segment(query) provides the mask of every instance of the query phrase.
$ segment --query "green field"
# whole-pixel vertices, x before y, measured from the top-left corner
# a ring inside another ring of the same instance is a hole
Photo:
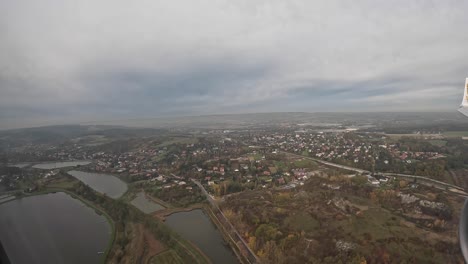
[[[198,138],[194,137],[178,137],[174,138],[171,138],[165,141],[158,145],[158,147],[163,147],[168,146],[174,144],[194,144],[198,142]]]
[[[47,184],[47,187],[51,188],[68,189],[73,187],[76,182],[77,184],[78,180],[66,178],[61,178],[59,179],[54,180]]]
[[[468,131],[447,131],[443,133],[444,136],[449,137],[468,137]]]
[[[410,134],[384,134],[387,136],[391,138],[411,137],[422,138],[439,138],[443,135],[435,134],[418,134],[412,133]]]
[[[294,230],[298,232],[304,231],[307,232],[312,232],[316,230],[316,229],[320,227],[320,223],[317,220],[306,213],[302,212],[300,212],[294,215],[291,215],[285,218],[284,223],[289,229]]]
[[[439,140],[433,139],[435,140],[429,140],[428,142],[433,145],[440,147],[446,146],[447,142],[448,141],[443,140]]]
[[[261,160],[263,156],[262,154],[257,153],[255,154],[249,154],[249,158],[251,158],[255,160]]]
[[[184,263],[181,257],[173,250],[167,250],[155,256],[151,259],[150,263],[155,264],[163,263],[172,264],[182,264]]]
[[[390,251],[397,252],[406,258],[411,258],[411,256],[417,256],[420,260],[424,260],[425,263],[441,263],[445,261],[441,254],[424,254],[427,252],[421,251],[421,247],[417,244],[411,243],[406,243],[404,248],[396,241],[391,240],[396,237],[401,240],[410,241],[417,239],[419,233],[415,232],[414,228],[406,226],[402,223],[405,222],[404,218],[396,215],[383,208],[371,208],[359,217],[352,216],[348,221],[333,222],[332,225],[347,234],[356,239],[366,240],[366,235],[372,237],[372,239],[379,241],[386,241],[385,247]],[[368,255],[373,253],[365,247],[361,249]]]
[[[273,162],[278,169],[287,170],[288,166],[287,165],[284,161],[273,161]]]
[[[294,165],[297,167],[304,168],[315,168],[317,165],[318,164],[314,161],[307,159],[300,159],[302,160],[298,160],[294,161]]]

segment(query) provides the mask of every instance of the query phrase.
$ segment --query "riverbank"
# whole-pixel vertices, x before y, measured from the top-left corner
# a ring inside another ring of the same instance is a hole
[[[157,211],[151,214],[152,215],[156,217],[160,220],[164,222],[168,216],[169,216],[176,213],[183,212],[189,212],[193,210],[200,209],[202,209],[203,211],[204,205],[205,204],[195,204],[185,208],[168,208],[164,210]]]

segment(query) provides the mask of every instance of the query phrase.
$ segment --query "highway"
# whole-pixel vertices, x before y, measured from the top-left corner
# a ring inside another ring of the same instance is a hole
[[[377,172],[376,174],[379,174],[388,177],[394,177],[415,179],[420,181],[426,184],[424,185],[429,185],[439,189],[446,190],[455,194],[464,196],[468,196],[468,195],[463,188],[458,186],[436,180],[423,176],[416,175],[412,175],[393,173],[381,173]],[[332,167],[352,171],[361,174],[370,174],[371,172],[369,171],[353,167],[339,164],[322,160],[315,158],[305,156],[289,152],[279,151],[281,153],[293,156],[310,160]],[[249,146],[255,148],[266,148],[259,146]]]
[[[280,151],[282,153],[298,157],[311,160],[319,163],[333,167],[347,170],[356,172],[362,174],[366,173],[370,173],[369,171],[361,169],[343,165],[330,162],[321,160],[316,158],[309,157],[288,152]]]
[[[216,203],[213,197],[208,193],[204,187],[198,180],[192,179],[191,179],[202,191],[204,195],[205,195],[207,199],[213,207],[219,210],[219,208]]]
[[[463,188],[458,186],[436,180],[423,176],[403,174],[393,173],[379,173],[375,173],[381,175],[388,177],[394,177],[414,179],[425,184],[442,190],[446,190],[455,194],[464,196],[468,196],[468,195]],[[365,170],[348,166],[338,164],[314,158],[296,154],[288,152],[280,151],[282,153],[302,158],[312,160],[319,163],[329,166],[356,172],[361,174],[372,173],[369,171]]]

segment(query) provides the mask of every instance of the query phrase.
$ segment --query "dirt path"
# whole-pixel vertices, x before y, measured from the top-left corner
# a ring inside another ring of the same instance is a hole
[[[462,184],[461,186],[458,178],[456,174],[453,170],[449,170],[449,173],[452,179],[453,183],[457,186],[464,187],[463,185]]]
[[[167,249],[164,245],[153,236],[142,224],[138,223],[139,224],[131,224],[128,236],[131,240],[122,253],[124,257],[119,260],[119,263],[150,263],[151,258],[156,255]],[[112,263],[117,260],[111,260],[111,264]]]
[[[200,204],[194,204],[189,207],[185,208],[169,208],[164,210],[160,210],[153,213],[151,215],[162,221],[165,221],[166,217],[172,214],[180,212],[186,212],[198,209],[202,209],[204,205]]]
[[[142,189],[141,191],[145,194],[145,197],[162,206],[166,208],[172,208],[172,205],[155,197],[154,197],[147,193]]]
[[[149,263],[152,257],[166,250],[166,248],[160,241],[156,240],[152,234],[140,224],[141,231],[145,246],[145,253],[142,259],[141,258],[142,263]]]

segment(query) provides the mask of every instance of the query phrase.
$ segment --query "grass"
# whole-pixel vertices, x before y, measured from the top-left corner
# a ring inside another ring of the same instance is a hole
[[[276,168],[285,170],[288,168],[287,164],[283,161],[275,161],[273,162]]]
[[[176,248],[178,249],[176,250],[181,250],[185,253],[190,255],[196,262],[197,263],[210,263],[210,261],[208,257],[197,247],[187,240],[176,240],[180,246]]]
[[[298,160],[294,161],[294,165],[297,167],[304,168],[313,168],[317,166],[317,163],[314,161],[307,159],[300,159],[302,160]]]
[[[254,160],[261,160],[263,156],[262,154],[256,153],[257,154],[253,154],[249,155],[249,159],[250,158]]]
[[[278,169],[277,167],[273,166],[274,167],[269,167],[270,172],[273,174],[277,173]]]
[[[384,134],[387,136],[391,138],[396,138],[406,137],[423,138],[441,138],[442,135],[436,134],[420,134],[412,133],[410,134]]]
[[[433,139],[435,140],[429,140],[428,142],[433,145],[440,147],[446,146],[447,142],[448,141],[443,140],[439,140]]]
[[[166,151],[164,152],[159,154],[151,158],[152,161],[159,162],[161,161],[167,156],[168,152]]]
[[[360,217],[353,216],[349,221],[334,222],[334,224],[344,229],[344,233],[350,233],[359,238],[365,241],[364,234],[366,233],[371,235],[374,241],[389,239],[395,237],[407,241],[412,238],[421,236],[420,231],[402,224],[403,218],[383,208],[370,208]],[[411,257],[415,255],[415,251],[420,253],[416,256],[425,263],[436,262],[434,263],[444,262],[442,256],[438,254],[432,256],[422,253],[421,252],[421,247],[415,243],[406,242],[403,248],[395,242],[386,243],[385,247],[391,251],[389,252],[398,252],[403,256]],[[372,254],[372,252],[367,252],[366,255]]]
[[[445,131],[447,132],[443,132],[443,135],[447,137],[468,137],[468,131]]]
[[[290,228],[291,229],[300,232],[300,231],[311,232],[319,228],[320,224],[316,219],[306,213],[300,212],[300,213],[290,216],[285,219],[284,224]]]
[[[63,178],[59,178],[61,179],[54,180],[46,185],[50,188],[54,188],[65,189],[72,188],[74,184],[78,182],[78,180],[69,179]]]
[[[158,147],[163,147],[168,146],[174,144],[194,144],[198,142],[198,138],[192,137],[179,137],[175,138],[172,138],[165,141],[158,145]]]
[[[173,250],[167,250],[153,257],[150,261],[151,264],[163,263],[172,264],[182,264],[184,263],[181,257]]]
[[[423,135],[419,134],[385,134],[385,135],[390,137],[393,138],[409,137],[420,137]]]

